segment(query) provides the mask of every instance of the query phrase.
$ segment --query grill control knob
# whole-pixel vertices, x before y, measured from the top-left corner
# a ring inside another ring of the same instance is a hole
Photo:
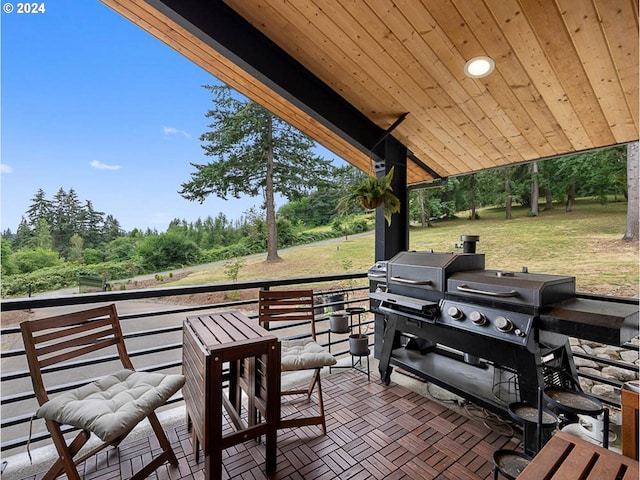
[[[487,320],[486,316],[482,313],[477,311],[474,311],[470,313],[469,317],[472,322],[476,325],[481,326],[486,324]]]
[[[499,316],[495,318],[494,323],[496,329],[502,332],[509,332],[514,329],[513,328],[513,324],[511,320],[503,316]]]
[[[464,314],[461,310],[454,306],[452,306],[447,309],[447,314],[452,318],[457,320],[461,320],[464,316]]]

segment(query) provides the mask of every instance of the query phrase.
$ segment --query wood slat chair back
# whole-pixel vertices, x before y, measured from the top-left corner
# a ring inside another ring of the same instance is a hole
[[[281,340],[282,359],[291,358],[291,355],[298,356],[300,367],[293,367],[283,361],[282,368],[284,372],[295,370],[300,371],[305,370],[314,371],[307,389],[286,389],[281,391],[281,397],[286,396],[307,394],[307,401],[311,401],[311,395],[317,390],[318,414],[305,417],[289,418],[282,418],[279,423],[280,428],[296,427],[310,425],[320,425],[326,435],[326,426],[320,374],[323,367],[336,364],[336,360],[327,349],[319,345],[316,340],[316,333],[313,289],[301,290],[275,291],[260,290],[259,295],[259,322],[269,329],[269,324],[281,322],[293,322],[300,323],[300,328],[307,324],[310,331],[311,339],[299,340]]]
[[[21,323],[20,325],[35,395],[41,407],[50,401],[46,379],[51,373],[53,367],[62,365],[76,359],[95,358],[95,352],[102,350],[119,360],[122,369],[135,371],[127,351],[115,304]],[[62,424],[50,419],[44,418],[48,430],[59,454],[59,458],[42,478],[48,480],[65,473],[69,479],[80,480],[76,466],[101,450],[109,446],[117,446],[136,425],[132,426],[107,443],[103,442],[78,458],[73,459],[91,436],[91,430],[82,428],[71,442],[66,441],[62,431],[69,429]],[[176,466],[178,462],[156,414],[152,411],[146,414],[160,445],[162,452],[131,478],[136,479],[145,478],[166,461]],[[182,377],[168,375],[164,377]]]
[[[261,323],[278,322],[308,322],[312,338],[315,342],[316,337],[313,290],[268,291],[264,290],[260,292],[259,305],[259,319]]]

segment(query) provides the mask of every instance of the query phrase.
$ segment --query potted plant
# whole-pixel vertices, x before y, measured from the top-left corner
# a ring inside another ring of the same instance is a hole
[[[329,317],[330,325],[330,329],[332,333],[345,333],[350,332],[349,323],[349,319],[348,315],[344,312],[332,312]]]
[[[400,212],[400,201],[393,193],[391,183],[394,173],[395,166],[384,176],[379,178],[375,175],[369,174],[356,184],[350,186],[347,193],[338,201],[338,211],[345,213],[349,212],[353,204],[357,203],[367,210],[373,210],[384,204],[384,216],[388,224],[391,225],[391,214]]]
[[[358,333],[351,334],[349,337],[349,351],[351,355],[356,356],[367,356],[369,353],[369,342],[368,335],[362,332],[362,327],[359,321],[358,326]],[[369,328],[365,326],[365,333],[367,328]]]

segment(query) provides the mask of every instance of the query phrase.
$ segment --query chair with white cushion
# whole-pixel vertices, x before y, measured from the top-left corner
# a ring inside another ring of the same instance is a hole
[[[135,480],[145,478],[167,461],[177,467],[178,461],[155,413],[156,409],[162,405],[181,388],[185,380],[183,375],[136,371],[127,353],[115,305],[102,307],[21,323],[21,329],[35,394],[40,406],[34,417],[44,419],[58,453],[59,457],[42,479],[52,479],[64,473],[71,480],[80,480],[76,466],[106,447],[117,446],[143,419],[148,418],[162,451],[150,462],[131,478]],[[97,357],[90,355],[99,350],[102,355],[112,353],[114,359],[120,361],[122,368],[87,384],[49,397],[50,390],[45,383],[45,378],[52,372],[63,369],[72,360]],[[101,440],[98,446],[74,459],[93,434]],[[63,435],[71,430],[80,430],[72,441],[68,442]]]
[[[263,324],[276,324],[280,322],[295,322],[301,329],[305,327],[310,328],[310,338],[305,338],[281,341],[281,372],[303,371],[308,370],[313,372],[308,388],[300,389],[281,390],[281,396],[306,394],[309,401],[317,386],[318,410],[318,415],[281,419],[279,424],[280,428],[296,427],[308,425],[320,425],[326,435],[326,423],[323,403],[320,372],[323,367],[327,367],[337,364],[336,359],[328,350],[316,341],[316,337],[313,290],[268,291],[262,290],[259,294],[259,321]]]

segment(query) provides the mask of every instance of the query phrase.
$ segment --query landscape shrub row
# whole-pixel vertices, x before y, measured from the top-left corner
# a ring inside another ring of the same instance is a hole
[[[78,277],[82,275],[95,276],[104,278],[108,281],[131,277],[139,274],[141,270],[140,266],[130,261],[124,262],[108,262],[92,265],[67,264],[44,268],[33,272],[3,277],[2,285],[2,296],[27,296],[30,285],[32,292],[43,292],[78,286]]]

